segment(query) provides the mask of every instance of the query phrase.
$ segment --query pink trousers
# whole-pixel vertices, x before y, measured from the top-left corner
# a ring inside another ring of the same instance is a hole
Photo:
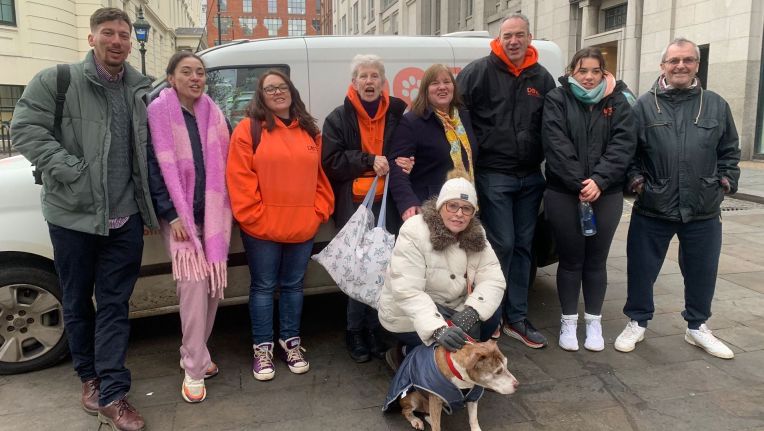
[[[219,299],[211,297],[208,292],[209,279],[201,281],[177,281],[177,293],[179,297],[179,304],[182,329],[182,344],[180,351],[182,365],[187,374],[194,379],[203,379],[206,370],[211,363],[211,357],[207,347],[207,341],[213,329]]]

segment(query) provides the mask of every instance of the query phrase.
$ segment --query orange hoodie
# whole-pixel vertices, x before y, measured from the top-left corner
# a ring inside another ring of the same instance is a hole
[[[538,62],[538,51],[531,45],[528,46],[523,63],[519,68],[509,60],[499,39],[495,37],[490,44],[492,52],[504,62],[508,67],[510,72],[517,77],[525,69],[532,66]]]
[[[261,139],[257,152],[253,154],[251,135],[251,119],[245,118],[237,126],[232,135],[226,171],[227,183],[234,217],[244,232],[253,237],[264,240],[286,243],[297,243],[306,241],[314,237],[320,224],[327,221],[333,210],[334,198],[330,184],[321,167],[321,139],[320,134],[315,140],[294,121],[287,127],[277,119],[275,128],[269,132],[263,123]]]
[[[357,91],[352,84],[348,87],[347,96],[356,111],[361,141],[361,148],[363,152],[376,155],[383,155],[384,133],[386,115],[389,105],[389,95],[387,89],[383,89],[380,97],[379,106],[374,118],[370,117],[361,103],[360,97]],[[373,181],[375,174],[372,169],[370,174],[354,179],[352,189],[354,202],[362,202],[369,190]],[[384,190],[384,184],[385,178],[380,178],[377,184],[375,195],[375,201],[381,200]]]

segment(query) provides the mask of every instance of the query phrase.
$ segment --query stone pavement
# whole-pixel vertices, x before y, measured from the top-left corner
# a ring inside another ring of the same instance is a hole
[[[764,430],[764,242],[764,205],[730,199],[725,201],[722,254],[712,317],[707,324],[735,351],[735,359],[727,361],[715,358],[683,341],[685,324],[679,313],[683,308],[682,279],[677,261],[677,242],[673,243],[655,288],[656,314],[647,331],[646,338],[631,354],[616,352],[611,345],[627,321],[621,311],[626,297],[625,248],[629,216],[628,203],[611,249],[608,265],[609,286],[603,311],[603,325],[607,345],[604,352],[564,352],[556,344],[560,313],[555,287],[555,265],[540,269],[530,300],[530,318],[548,336],[551,346],[533,351],[502,335],[500,346],[509,359],[509,368],[522,384],[516,394],[507,397],[488,392],[479,405],[482,430],[672,430]],[[208,383],[208,400],[198,405],[184,404],[179,393],[182,374],[178,369],[179,321],[177,314],[134,320],[128,362],[134,381],[130,399],[146,417],[150,430],[411,430],[399,413],[382,414],[380,410],[391,374],[382,360],[358,365],[350,360],[344,346],[344,300],[340,294],[306,297],[303,336],[312,371],[302,376],[292,375],[283,363],[277,363],[277,377],[271,382],[255,382],[250,371],[251,353],[247,308],[242,306],[221,308],[209,346],[222,371]],[[68,362],[55,367],[25,375],[0,376],[0,430],[98,430],[97,419],[86,415],[78,405],[79,383]],[[745,162],[741,192],[764,194],[764,163]],[[444,418],[444,430],[467,430],[466,411]],[[581,344],[584,336],[582,323],[579,330]]]
[[[740,162],[741,174],[738,191],[735,197],[741,199],[753,201],[764,204],[764,160],[757,160],[753,161],[746,161]]]

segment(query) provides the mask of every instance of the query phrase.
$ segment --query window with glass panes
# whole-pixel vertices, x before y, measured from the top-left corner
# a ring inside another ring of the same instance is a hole
[[[272,13],[273,14],[277,13],[277,0],[267,0],[268,2],[268,13]]]
[[[281,19],[277,18],[264,18],[263,22],[268,31],[268,36],[278,36],[278,31],[281,26]]]
[[[614,30],[625,26],[626,21],[627,9],[627,4],[625,3],[620,5],[610,8],[604,10],[604,16],[605,20],[604,31]]]
[[[374,20],[375,12],[375,7],[374,9],[375,1],[377,0],[368,0],[368,21],[370,22]]]
[[[255,27],[257,26],[257,18],[239,18],[239,24],[241,28],[244,35],[247,36],[251,36]]]
[[[0,0],[0,25],[16,26],[15,5],[13,0]]]
[[[288,22],[288,32],[289,36],[302,36],[306,34],[306,21],[303,19],[289,19]]]
[[[219,6],[219,10],[222,12],[227,11],[227,0],[218,0]]]
[[[319,19],[313,19],[312,22],[312,26],[317,34],[320,34],[321,30],[321,24]]]
[[[288,14],[306,14],[306,0],[288,0]]]
[[[252,13],[252,0],[243,0],[242,6],[243,8],[243,12],[246,13]]]

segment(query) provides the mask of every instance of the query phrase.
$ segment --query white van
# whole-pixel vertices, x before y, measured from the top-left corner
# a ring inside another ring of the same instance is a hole
[[[258,78],[268,69],[277,68],[286,72],[292,79],[308,109],[322,124],[326,115],[343,102],[351,78],[350,63],[355,54],[377,54],[384,59],[390,93],[410,103],[416,97],[423,71],[433,63],[444,63],[456,73],[469,62],[490,53],[490,37],[429,37],[379,36],[349,37],[329,36],[244,40],[212,48],[200,53],[208,69],[208,92],[235,124],[243,113],[236,103],[253,98]],[[0,374],[30,371],[52,365],[66,355],[61,294],[52,261],[53,255],[46,224],[40,212],[40,186],[34,184],[31,164],[21,156],[0,160]],[[146,237],[141,274],[130,302],[132,318],[177,311],[177,301],[168,258],[159,234]],[[249,275],[239,233],[235,229],[233,233],[228,277],[229,285],[223,305],[248,302]],[[564,72],[560,49],[550,41],[534,41],[541,62],[555,78]],[[305,280],[305,294],[336,291],[333,281],[319,265],[311,260]],[[335,230],[330,221],[321,228],[316,239],[316,250],[322,248],[331,238]],[[548,238],[540,237],[537,242],[542,246],[549,243]],[[153,95],[167,84],[158,82]],[[545,250],[538,262],[543,265],[547,254]]]

